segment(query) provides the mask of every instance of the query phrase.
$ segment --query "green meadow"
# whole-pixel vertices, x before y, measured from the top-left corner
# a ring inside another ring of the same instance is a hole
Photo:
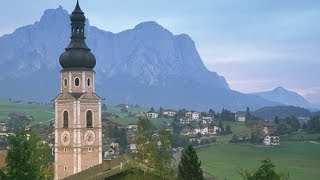
[[[48,125],[54,117],[54,109],[52,104],[48,105],[42,104],[36,104],[34,103],[30,104],[26,102],[19,102],[4,100],[0,100],[0,122],[6,122],[8,119],[8,115],[15,112],[21,112],[26,113],[27,116],[32,116],[34,120],[32,124],[39,124],[37,123]],[[108,106],[106,112],[114,113],[119,117],[112,120],[126,126],[131,123],[135,123],[138,121],[138,117],[135,116],[129,117],[129,111],[133,114],[144,112],[148,111],[148,109],[141,107],[132,107],[128,108],[128,112],[122,112],[120,108],[112,106]],[[151,119],[151,121],[157,128],[163,123],[170,123],[174,120],[171,118],[157,118],[155,119]]]
[[[119,117],[113,119],[113,121],[118,123],[124,126],[126,126],[132,123],[137,123],[139,119],[139,117],[135,116],[129,116],[129,112],[131,112],[133,114],[137,114],[143,112],[147,112],[149,109],[141,107],[130,107],[128,108],[128,112],[122,112],[120,107],[108,106],[106,112],[114,113],[115,114],[119,116]],[[161,118],[150,119],[154,126],[159,127],[164,123],[171,123],[173,120],[173,118],[165,118],[161,117]]]
[[[12,113],[19,112],[27,113],[25,114],[28,116],[32,116],[34,120],[33,124],[34,123],[40,123],[49,124],[50,122],[54,117],[54,112],[53,105],[35,104],[29,104],[24,102],[18,103],[17,103],[13,101],[4,100],[0,100],[0,122],[6,122],[8,119],[8,115]]]
[[[315,142],[320,136],[320,134],[308,134],[304,132],[297,133],[280,137],[281,146],[277,147],[270,147],[256,146],[245,144],[228,144],[228,142],[231,138],[232,134],[229,135],[217,136],[217,144],[196,149],[199,157],[202,162],[202,167],[205,172],[221,179],[236,180],[242,178],[238,173],[241,169],[254,170],[259,166],[259,162],[266,158],[270,158],[279,170],[290,173],[290,179],[295,180],[305,179],[306,180],[315,180],[320,179],[320,144]],[[9,113],[18,112],[23,112],[34,118],[34,123],[50,124],[50,120],[54,118],[54,110],[52,105],[39,104],[17,103],[12,101],[0,100],[0,122],[7,122]],[[107,112],[111,112],[119,116],[113,120],[125,126],[138,121],[138,116],[129,117],[129,112],[122,112],[120,108],[108,106],[107,108]],[[241,135],[250,134],[250,129],[241,122],[225,122],[224,126],[229,124],[234,134]],[[163,123],[171,123],[173,119],[171,118],[158,118],[150,120],[157,128]],[[132,113],[146,112],[148,109],[137,107],[132,107],[127,110]]]
[[[299,180],[303,179],[308,180],[316,180],[320,179],[320,144],[314,144],[308,140],[320,137],[320,134],[314,134],[312,135],[304,133],[299,133],[283,137],[281,137],[281,146],[277,147],[270,147],[256,146],[244,144],[226,144],[224,143],[197,149],[198,155],[202,163],[202,167],[204,171],[212,175],[219,177],[219,179],[223,179],[234,180],[241,179],[241,176],[237,173],[242,169],[246,169],[251,171],[255,169],[259,166],[260,161],[266,158],[270,158],[275,164],[277,169],[283,172],[288,172],[291,180]],[[300,136],[300,140],[296,138]]]
[[[122,125],[125,126],[129,125],[131,123],[137,123],[139,119],[140,118],[133,116],[135,117],[121,117],[113,119],[114,122],[117,122]],[[173,120],[173,118],[156,118],[154,119],[150,119],[151,122],[154,126],[159,127],[164,123],[170,123],[170,125]]]

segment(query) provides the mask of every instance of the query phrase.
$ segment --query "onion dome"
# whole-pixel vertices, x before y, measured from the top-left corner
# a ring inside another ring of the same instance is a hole
[[[81,68],[92,69],[96,66],[96,61],[95,57],[91,52],[91,51],[87,46],[85,42],[85,37],[84,33],[85,29],[85,21],[86,19],[79,5],[78,0],[75,8],[70,17],[71,23],[71,39],[70,43],[63,53],[60,56],[59,60],[61,65],[63,69],[74,68]]]
[[[76,21],[85,22],[86,19],[83,12],[80,7],[78,2],[78,0],[75,8],[70,17],[70,19],[72,22]]]

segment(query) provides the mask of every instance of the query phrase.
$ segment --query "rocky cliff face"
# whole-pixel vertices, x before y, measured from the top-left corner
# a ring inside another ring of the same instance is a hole
[[[115,34],[90,26],[87,20],[86,33],[87,43],[96,57],[97,65],[95,69],[97,73],[97,91],[101,96],[106,98],[107,103],[127,103],[151,106],[181,107],[202,109],[213,108],[218,109],[224,107],[232,109],[243,109],[247,106],[255,108],[276,104],[256,96],[247,95],[231,90],[223,77],[214,72],[208,70],[201,59],[191,38],[187,34],[175,35],[155,22],[144,22],[131,29]],[[59,91],[59,72],[61,68],[58,61],[59,56],[69,43],[70,29],[69,13],[60,7],[56,9],[46,10],[39,22],[19,28],[14,32],[0,38],[0,83],[4,86],[0,87],[1,96],[8,97],[39,100],[46,101],[52,99]]]

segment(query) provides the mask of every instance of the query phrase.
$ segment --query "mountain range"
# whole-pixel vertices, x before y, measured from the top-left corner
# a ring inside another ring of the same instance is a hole
[[[143,22],[131,29],[118,33],[114,33],[102,30],[90,25],[87,19],[86,26],[86,42],[97,58],[96,75],[96,89],[98,94],[106,99],[104,103],[111,104],[124,103],[148,106],[197,109],[206,110],[210,108],[216,109],[227,108],[231,110],[244,110],[248,105],[251,109],[286,104],[262,94],[246,94],[232,90],[229,86],[224,77],[219,75],[215,72],[209,71],[205,66],[197,51],[193,40],[186,34],[175,35],[155,22]],[[59,92],[60,74],[59,56],[68,45],[70,33],[70,21],[68,12],[61,7],[46,10],[38,22],[17,29],[12,33],[0,37],[0,96],[7,97],[40,101],[48,101],[54,98]]]
[[[309,102],[302,96],[295,92],[291,91],[288,90],[280,86],[270,91],[261,92],[257,93],[253,93],[250,95],[256,95],[268,100],[275,102],[280,102],[285,105],[292,106],[302,107],[313,110],[317,108],[317,107]]]

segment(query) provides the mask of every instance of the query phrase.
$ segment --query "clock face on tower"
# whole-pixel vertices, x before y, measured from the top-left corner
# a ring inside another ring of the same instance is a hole
[[[61,135],[61,143],[65,146],[69,145],[70,141],[70,133],[67,131],[63,131]]]
[[[85,132],[84,136],[84,140],[87,145],[90,145],[94,144],[95,140],[95,133],[91,130],[89,130]]]

